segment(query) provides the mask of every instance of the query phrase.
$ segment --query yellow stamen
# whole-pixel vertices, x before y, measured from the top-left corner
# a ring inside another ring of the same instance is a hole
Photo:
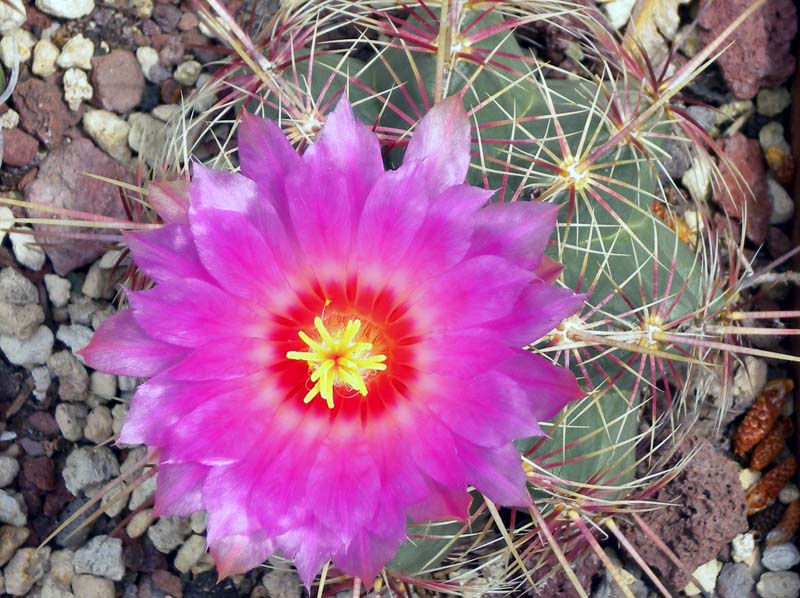
[[[330,409],[334,408],[333,389],[335,385],[344,385],[366,396],[368,392],[364,379],[372,371],[381,371],[386,369],[386,355],[371,355],[372,343],[358,340],[357,335],[361,328],[361,321],[353,318],[347,322],[343,330],[336,334],[328,330],[320,317],[314,319],[314,326],[319,336],[319,340],[314,340],[301,330],[298,335],[311,351],[287,351],[286,358],[306,361],[311,371],[310,379],[314,384],[304,398],[304,403],[308,403],[318,395],[322,396]]]

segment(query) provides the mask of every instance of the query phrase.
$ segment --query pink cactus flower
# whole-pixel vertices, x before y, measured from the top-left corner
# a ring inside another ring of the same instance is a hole
[[[241,173],[217,172],[195,164],[188,205],[157,191],[167,224],[157,230],[126,236],[135,264],[157,284],[150,290],[129,293],[130,308],[104,322],[82,355],[97,370],[147,379],[133,397],[120,442],[155,447],[159,461],[155,507],[157,515],[185,515],[202,509],[208,512],[208,544],[221,576],[248,571],[277,551],[294,561],[307,586],[328,560],[345,572],[369,583],[407,538],[406,522],[467,517],[471,485],[498,504],[526,506],[530,500],[515,439],[543,434],[537,422],[547,420],[581,393],[572,374],[520,348],[545,334],[578,309],[583,297],[552,286],[553,264],[542,256],[555,224],[557,206],[533,202],[487,205],[492,192],[465,184],[470,157],[470,121],[457,97],[437,104],[417,126],[399,169],[385,171],[378,139],[343,99],[328,117],[318,140],[299,156],[274,122],[245,115],[239,134]]]

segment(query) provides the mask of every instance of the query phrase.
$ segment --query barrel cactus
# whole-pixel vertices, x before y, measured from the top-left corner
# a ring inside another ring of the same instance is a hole
[[[378,135],[387,166],[399,165],[412,132],[431,106],[458,95],[471,120],[472,158],[468,177],[470,184],[494,190],[494,202],[549,202],[560,206],[557,229],[546,253],[565,267],[548,273],[560,285],[587,295],[583,308],[544,337],[528,339],[527,349],[573,370],[585,395],[549,422],[540,422],[548,437],[518,441],[533,501],[529,512],[507,511],[475,494],[469,522],[433,522],[409,526],[410,541],[387,567],[382,578],[395,592],[411,586],[455,592],[472,573],[492,563],[500,568],[493,591],[545,586],[556,575],[565,575],[581,596],[586,592],[570,565],[592,552],[615,571],[596,538],[610,533],[630,549],[616,521],[632,517],[654,489],[670,480],[664,464],[703,404],[708,378],[722,379],[723,408],[734,363],[741,354],[773,355],[740,342],[746,281],[740,271],[736,244],[725,243],[706,206],[678,192],[663,169],[670,152],[683,151],[709,166],[714,144],[687,113],[679,93],[725,43],[725,34],[679,67],[671,65],[669,55],[658,68],[635,39],[620,40],[593,5],[565,0],[440,1],[340,0],[283,2],[277,11],[238,20],[217,0],[205,0],[199,9],[206,26],[234,51],[208,83],[186,102],[171,124],[173,135],[143,185],[137,219],[153,222],[187,176],[194,154],[214,168],[234,171],[239,167],[235,133],[246,112],[276,120],[298,151],[314,144],[338,100],[347,95],[358,117]],[[555,67],[540,54],[536,40],[545,36],[568,60]],[[342,579],[326,569],[320,586],[341,587]],[[132,276],[132,287],[143,284],[142,277]],[[755,3],[730,30],[762,3]]]

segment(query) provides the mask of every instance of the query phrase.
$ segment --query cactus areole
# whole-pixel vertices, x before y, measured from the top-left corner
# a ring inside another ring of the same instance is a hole
[[[581,394],[572,373],[519,348],[547,333],[579,308],[583,297],[552,286],[552,266],[542,255],[555,224],[557,206],[534,202],[487,204],[493,192],[465,184],[470,157],[469,120],[457,96],[437,104],[417,125],[398,170],[385,170],[377,135],[356,119],[346,98],[326,117],[317,140],[299,155],[275,123],[246,114],[239,132],[240,173],[211,171],[195,163],[186,212],[172,212],[163,228],[126,236],[135,262],[156,283],[150,290],[129,293],[130,308],[105,321],[82,356],[98,370],[147,379],[133,397],[120,442],[153,446],[159,462],[155,509],[158,515],[182,515],[207,510],[209,547],[222,576],[252,569],[277,551],[294,561],[307,586],[328,560],[344,572],[369,583],[407,539],[406,522],[468,517],[471,485],[498,504],[526,506],[531,501],[514,439],[542,434],[539,425]]]

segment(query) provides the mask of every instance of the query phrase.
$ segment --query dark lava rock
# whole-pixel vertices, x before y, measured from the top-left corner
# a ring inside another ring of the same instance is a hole
[[[21,376],[14,367],[8,364],[0,358],[0,402],[11,401],[15,399],[21,387]]]
[[[744,492],[740,485],[735,464],[713,448],[709,441],[693,434],[687,437],[671,459],[669,466],[673,466],[690,455],[691,459],[679,474],[650,498],[654,503],[673,505],[641,513],[640,517],[682,561],[690,572],[714,558],[737,534],[748,530]],[[667,558],[641,529],[629,522],[623,522],[624,532],[640,555],[660,576],[676,589],[683,589],[688,581],[686,575]]]
[[[158,3],[154,8],[152,14],[152,18],[158,25],[164,33],[169,33],[175,31],[183,13],[179,8],[173,5]]]
[[[86,176],[86,172],[117,180],[129,181],[129,177],[124,167],[99,149],[89,140],[81,139],[54,149],[42,163],[37,179],[26,187],[26,201],[53,207],[75,210],[122,219],[126,216],[118,188],[111,184]],[[103,251],[107,244],[87,242],[64,242],[62,238],[53,238],[45,246],[45,250],[52,262],[56,273],[63,275],[96,259]],[[68,232],[93,232],[89,230],[53,225],[36,225],[37,230]],[[30,209],[31,216],[47,216]]]
[[[760,245],[766,241],[771,213],[771,205],[769,201],[765,167],[759,142],[738,133],[732,137],[725,139],[722,143],[723,155],[731,162],[719,161],[720,183],[715,185],[714,198],[731,218],[742,220],[746,215],[746,235],[753,242]]]
[[[228,577],[217,584],[217,572],[212,570],[198,574],[190,581],[186,585],[183,590],[183,598],[238,598],[238,592],[232,581]]]
[[[761,88],[779,86],[791,76],[795,69],[795,60],[790,46],[797,32],[797,12],[793,0],[767,0],[764,6],[744,22],[724,44],[734,43],[717,59],[723,76],[735,95],[743,99],[753,98]],[[698,32],[701,43],[707,44],[717,37],[736,18],[752,4],[752,0],[702,0],[698,22]]]
[[[145,87],[145,79],[138,61],[133,53],[127,50],[117,49],[106,55],[92,58],[91,82],[94,92],[93,102],[103,109],[123,114],[131,111],[139,105]]]
[[[182,598],[183,592],[183,585],[181,579],[177,576],[163,569],[160,569],[153,572],[151,576],[156,587],[163,592],[176,598]]]
[[[52,437],[59,434],[59,429],[56,421],[54,417],[51,413],[44,411],[37,411],[28,416],[26,420],[27,427],[31,430],[39,433],[46,437]]]
[[[32,162],[36,157],[39,145],[37,139],[18,128],[6,129],[2,131],[3,143],[3,162],[11,166],[20,167],[26,166]]]
[[[37,137],[48,146],[54,146],[60,143],[67,129],[75,125],[81,119],[81,114],[71,112],[62,99],[62,93],[58,86],[50,82],[32,78],[17,85],[12,97],[14,105],[20,117],[20,126],[29,133]]]
[[[41,492],[49,492],[55,490],[55,470],[54,463],[50,458],[44,457],[36,457],[23,460],[22,469],[21,486],[24,488],[29,487],[37,490]]]
[[[554,569],[538,569],[533,572],[534,579],[539,582],[538,575],[551,573],[547,579],[538,583],[532,595],[538,598],[579,598],[580,595],[560,566],[556,565]],[[579,582],[586,592],[590,592],[594,577],[600,572],[601,564],[599,557],[589,549],[585,554],[578,556],[576,561],[571,561],[570,564]]]
[[[90,536],[92,531],[93,525],[85,525],[85,521],[100,507],[99,502],[84,512],[55,537],[54,543],[63,548],[76,549],[84,545]],[[63,509],[59,515],[57,521],[59,525],[81,508],[90,499],[86,498],[76,498]]]

